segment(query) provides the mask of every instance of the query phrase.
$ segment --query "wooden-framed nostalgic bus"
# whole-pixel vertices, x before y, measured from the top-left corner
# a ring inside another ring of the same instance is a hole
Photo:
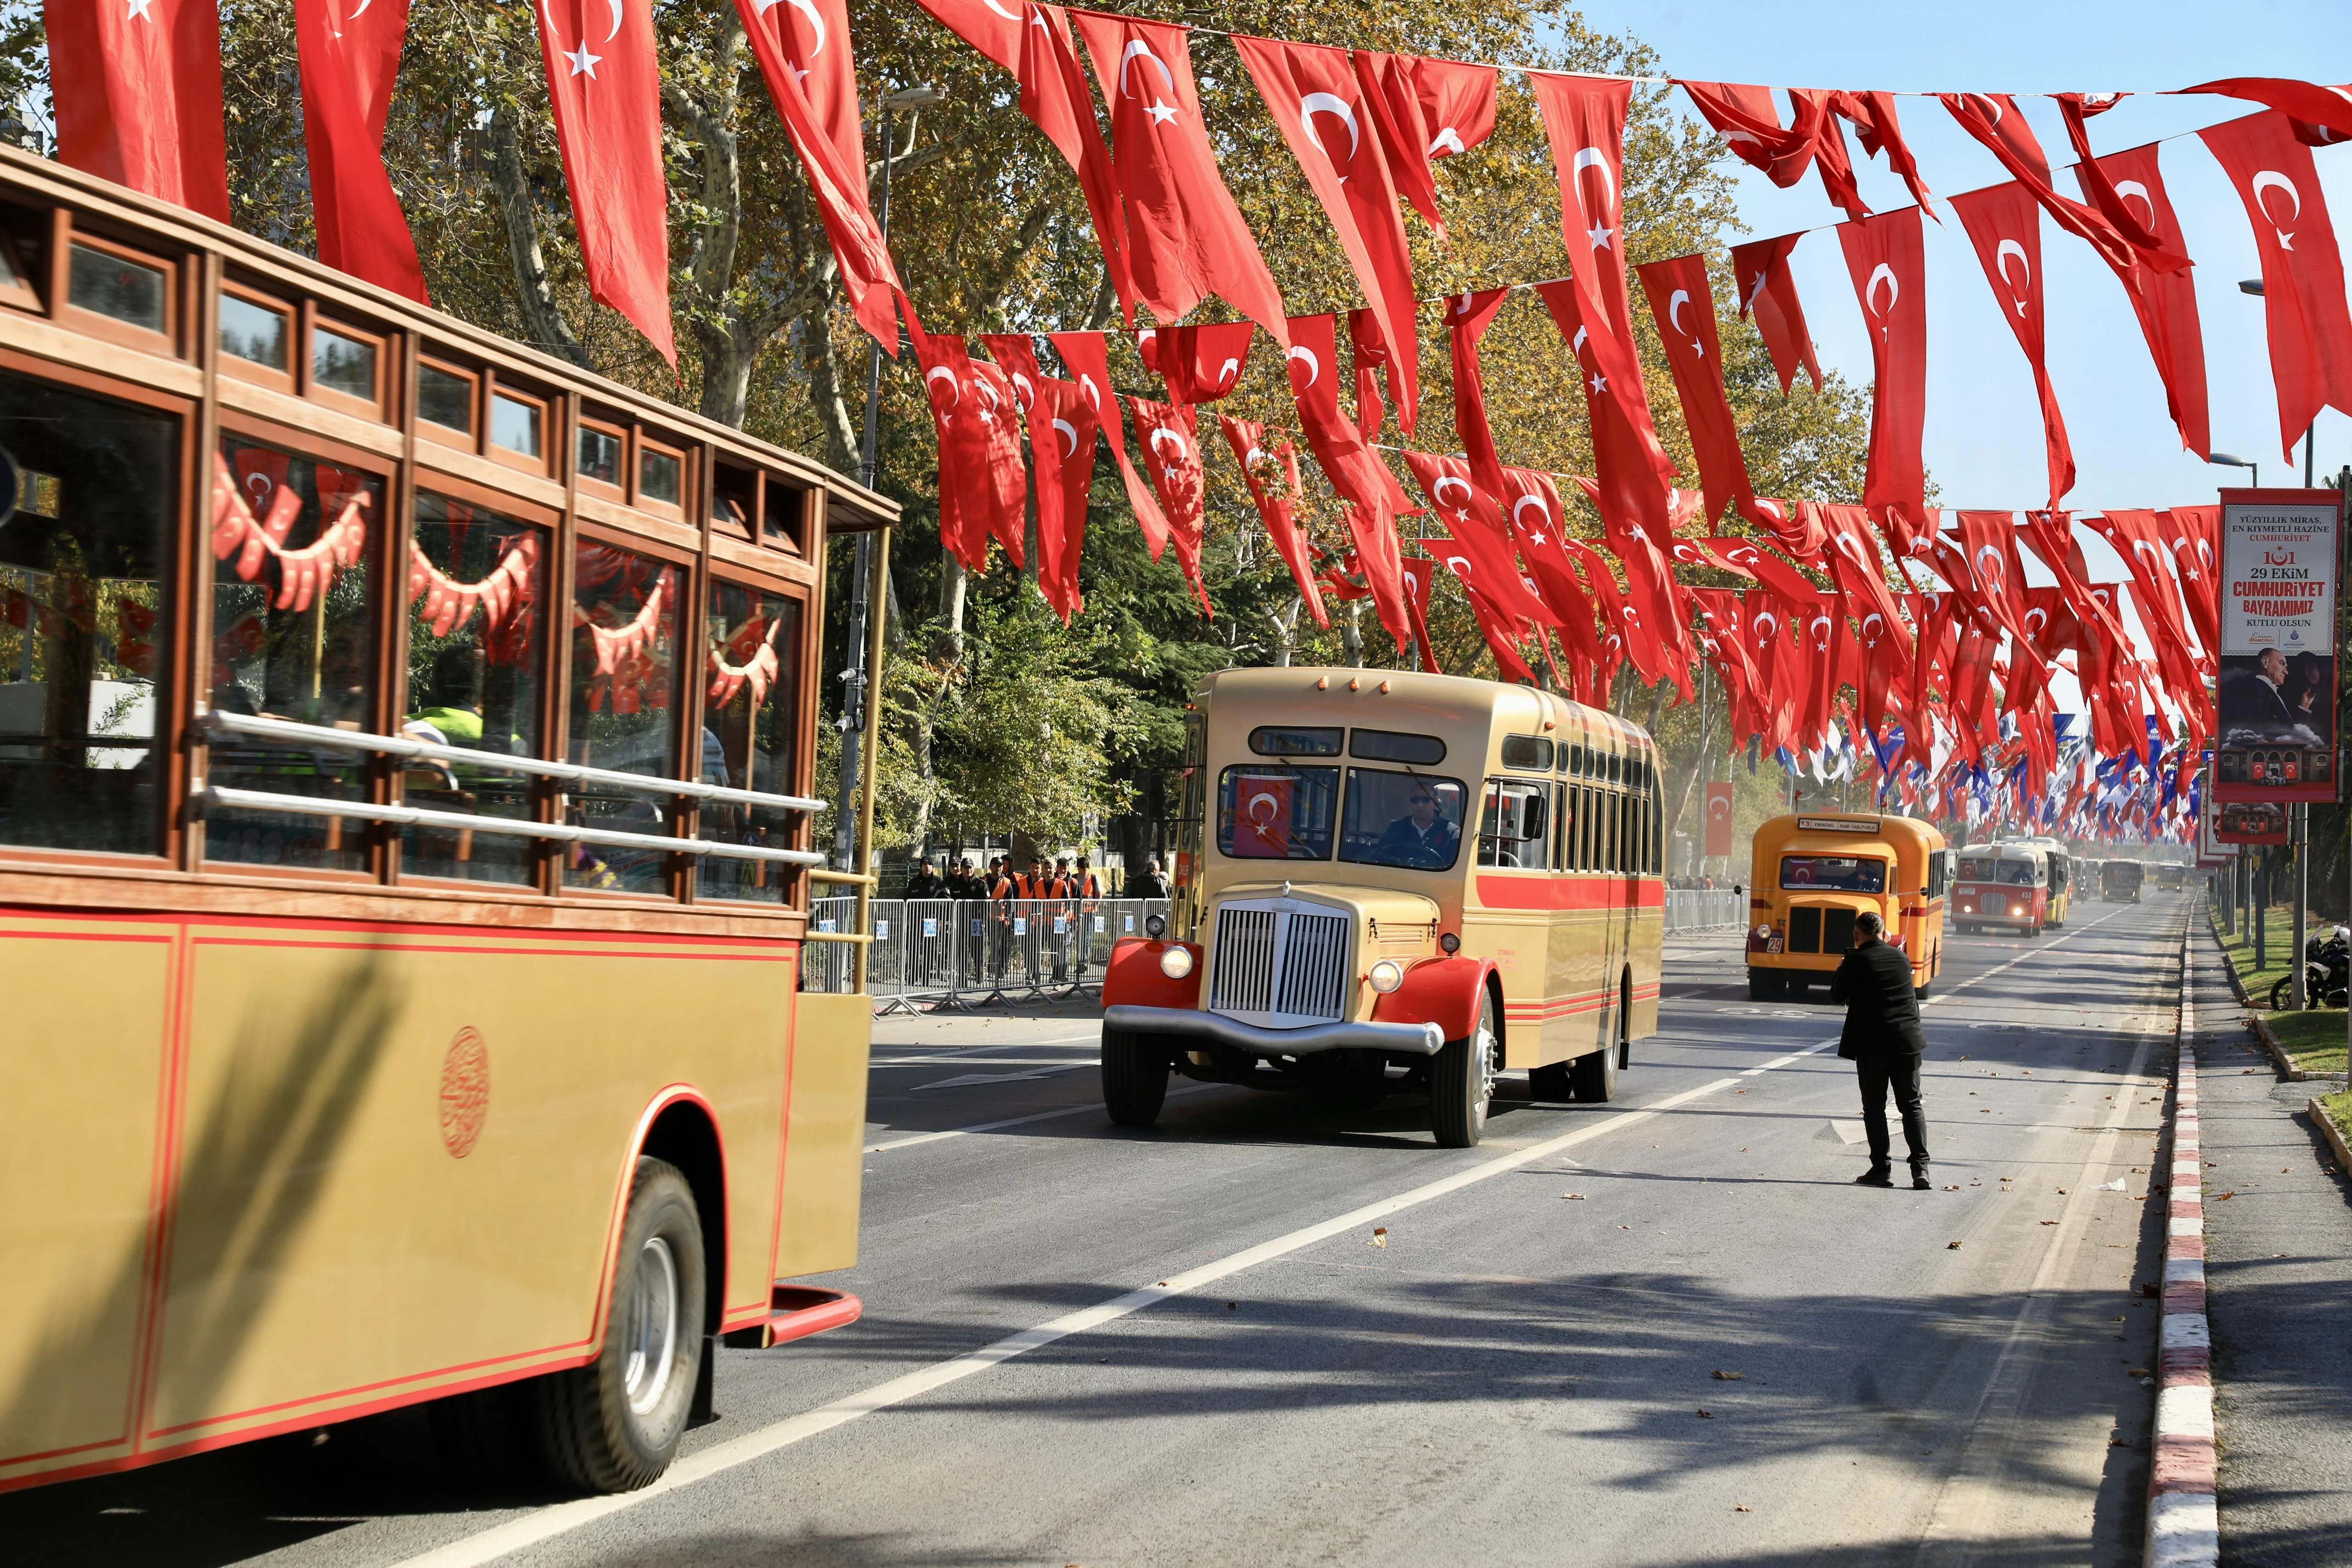
[[[1634,1041],[1655,1032],[1664,921],[1658,771],[1650,737],[1611,715],[1533,688],[1431,674],[1286,667],[1212,675],[1190,715],[1186,849],[1195,868],[1168,927],[1116,945],[1106,974],[1102,1068],[1108,1110],[1123,1125],[1155,1120],[1171,1072],[1203,1081],[1367,1096],[1425,1087],[1438,1143],[1465,1147],[1482,1136],[1496,1072],[1528,1069],[1538,1098],[1608,1101]]]
[[[570,1483],[614,1490],[652,1480],[708,1400],[713,1341],[762,1345],[854,1318],[853,1298],[778,1282],[855,1261],[869,999],[799,988],[816,853],[809,843],[823,559],[831,536],[888,528],[894,507],[824,468],[186,213],[10,150],[0,161],[0,985],[9,1020],[0,1042],[0,1489],[90,1474],[425,1401],[452,1438],[533,1429]]]
[[[1961,852],[1958,882],[1955,888],[1953,918],[1963,935],[1990,927],[2039,936],[2049,922],[2050,868],[2047,853],[2038,846],[2015,841],[1974,846]]]
[[[1881,915],[1886,940],[1906,951],[1911,962],[1916,990],[1925,996],[1939,972],[1949,862],[1941,831],[1924,820],[1873,814],[1822,813],[1777,817],[1760,825],[1754,834],[1746,957],[1751,999],[1764,999],[1802,991],[1815,981],[1826,982],[1853,946],[1854,918],[1866,909]]]
[[[2045,925],[2062,929],[2070,916],[2072,897],[2078,885],[2086,886],[2077,861],[2058,838],[2044,835],[2007,841],[2021,842],[2042,851],[2044,854],[2048,878]]]

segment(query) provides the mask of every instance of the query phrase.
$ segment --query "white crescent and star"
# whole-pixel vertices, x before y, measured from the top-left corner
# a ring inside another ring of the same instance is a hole
[[[1882,262],[1874,268],[1865,287],[1865,304],[1872,312],[1884,316],[1889,314],[1899,298],[1900,289],[1899,280],[1889,264]],[[1886,303],[1883,308],[1877,302],[1877,290],[1882,281],[1886,285],[1888,292]]]
[[[1073,423],[1057,418],[1051,422],[1055,432],[1066,439],[1064,454],[1066,457],[1075,455],[1078,440],[1077,434]]]
[[[1433,158],[1464,152],[1466,149],[1457,131],[1454,127],[1448,126],[1440,129],[1430,144],[1427,155]]]
[[[2127,201],[2136,195],[2148,210],[2147,226],[2153,231],[2156,224],[2156,216],[2150,193],[2145,183],[2136,181],[2125,181],[2116,183],[2115,189],[2119,198]]]
[[[1138,57],[1149,60],[1160,70],[1166,90],[1173,92],[1172,70],[1153,51],[1147,40],[1130,39],[1123,51],[1118,74],[1120,96],[1124,98],[1136,96],[1128,88],[1129,67]],[[1148,107],[1154,122],[1164,123],[1174,118],[1175,110],[1155,99]]]
[[[934,366],[926,372],[925,381],[928,385],[944,377],[950,388],[955,394],[955,401],[960,404],[961,397],[961,388],[954,371],[947,366]]]
[[[827,41],[827,33],[823,18],[816,9],[813,0],[785,0],[788,5],[806,17],[814,34],[814,42],[809,51],[809,58],[813,59],[824,51]],[[611,0],[615,15],[614,27],[617,31],[620,0]]]
[[[1081,373],[1079,383],[1081,391],[1097,414],[1101,413],[1101,402],[1099,390],[1088,373]]]
[[[1303,345],[1295,345],[1288,351],[1287,358],[1292,361],[1304,361],[1307,368],[1307,387],[1312,387],[1319,377],[1320,365],[1318,359],[1312,350]]]
[[[2284,190],[2295,208],[2287,221],[2298,221],[2300,214],[2300,192],[2290,178],[2275,171],[2263,170],[2253,175],[2251,185],[2254,204],[2267,221],[2270,214],[2263,195],[2267,189]],[[2282,249],[2292,250],[2293,233],[2286,231],[2273,220],[2273,226]]]
[[[1549,511],[1545,502],[1540,496],[1531,494],[1519,497],[1514,504],[1512,511],[1512,519],[1515,525],[1518,523],[1523,509],[1531,505],[1537,507],[1542,520],[1549,521]]]
[[[1576,190],[1580,207],[1589,216],[1594,216],[1594,225],[1587,236],[1593,249],[1609,248],[1614,229],[1602,222],[1601,217],[1613,213],[1617,203],[1614,176],[1608,160],[1599,148],[1588,145],[1577,152],[1571,164],[1571,183]],[[1600,216],[1595,216],[1583,201],[1580,173],[1587,167],[1596,168],[1601,172],[1609,199]]]
[[[1470,486],[1459,477],[1450,475],[1444,475],[1437,478],[1432,486],[1432,496],[1441,507],[1446,505],[1445,497],[1449,486],[1458,489],[1462,492],[1464,498],[1463,506],[1467,507],[1475,500],[1475,494]]]
[[[2017,311],[2021,317],[2026,313],[2029,302],[2025,295],[2033,287],[2031,262],[2021,244],[2015,239],[2002,238],[1996,247],[1996,267],[2004,283],[2011,285]],[[2025,273],[2022,282],[2012,283],[2007,271],[2007,260],[2013,255]]]
[[[1174,442],[1176,457],[1181,458],[1189,454],[1189,445],[1181,433],[1165,426],[1158,426],[1150,432],[1148,442],[1149,447],[1156,453],[1163,438]]]
[[[1349,162],[1352,162],[1360,142],[1360,131],[1353,106],[1334,93],[1313,91],[1303,95],[1300,117],[1302,129],[1308,139],[1318,150],[1329,154],[1314,130],[1313,118],[1318,112],[1339,117],[1347,127],[1349,137]]]

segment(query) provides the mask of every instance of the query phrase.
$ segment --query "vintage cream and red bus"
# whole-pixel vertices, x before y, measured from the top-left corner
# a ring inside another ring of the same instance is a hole
[[[0,172],[0,989],[8,997],[0,1122],[0,1488],[90,1474],[428,1400],[453,1437],[529,1428],[572,1485],[626,1489],[657,1476],[708,1396],[713,1337],[760,1344],[855,1316],[852,1299],[776,1282],[855,1261],[869,1000],[799,990],[814,853],[808,843],[824,550],[831,534],[887,527],[893,507],[823,468],[180,210],[7,150]]]
[[[1199,873],[1178,901],[1173,927],[1116,946],[1104,983],[1103,1082],[1112,1119],[1133,1126],[1155,1120],[1171,1071],[1202,1081],[1367,1096],[1425,1087],[1439,1144],[1464,1147],[1481,1137],[1497,1071],[1528,1069],[1538,1098],[1608,1101],[1633,1041],[1655,1032],[1664,917],[1656,757],[1647,734],[1612,716],[1532,688],[1429,674],[1292,667],[1221,672],[1199,693],[1190,731],[1188,824]]]
[[[1979,845],[1961,851],[1952,919],[1964,935],[1990,927],[2040,935],[2048,922],[2050,877],[2048,856],[2039,846],[2015,842]]]

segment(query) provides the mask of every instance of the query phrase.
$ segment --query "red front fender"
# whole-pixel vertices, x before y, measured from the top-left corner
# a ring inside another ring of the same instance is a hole
[[[1101,1006],[1130,1005],[1192,1009],[1199,1009],[1203,949],[1198,945],[1129,937],[1115,941],[1104,975],[1100,998]],[[1171,946],[1188,947],[1195,959],[1192,970],[1181,979],[1170,978],[1160,968],[1160,955]]]
[[[1475,1029],[1486,996],[1487,977],[1495,969],[1491,960],[1459,956],[1420,960],[1407,967],[1401,988],[1376,999],[1373,1015],[1375,1022],[1437,1023],[1445,1040],[1465,1039]]]

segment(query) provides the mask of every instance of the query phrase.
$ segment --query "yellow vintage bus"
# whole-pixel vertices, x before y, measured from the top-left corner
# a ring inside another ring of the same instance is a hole
[[[1121,1125],[1155,1120],[1171,1072],[1202,1081],[1374,1098],[1392,1092],[1426,1090],[1438,1144],[1465,1147],[1482,1137],[1497,1071],[1528,1070],[1538,1098],[1607,1102],[1633,1042],[1656,1031],[1664,916],[1658,773],[1649,736],[1613,716],[1533,688],[1429,674],[1286,667],[1213,674],[1190,715],[1186,852],[1198,868],[1166,925],[1115,946],[1105,981],[1102,1069],[1107,1109]]]
[[[111,1470],[427,1401],[443,1433],[478,1450],[529,1431],[566,1483],[624,1490],[657,1477],[709,1401],[713,1340],[763,1345],[855,1318],[854,1298],[782,1281],[855,1261],[869,1000],[800,988],[816,853],[809,842],[824,551],[835,534],[887,528],[893,506],[819,466],[209,222],[54,164],[0,149],[0,981],[9,1021],[0,1043],[0,1489]]]
[[[2042,851],[2045,859],[2048,880],[2044,924],[2053,928],[2063,928],[2071,909],[2071,895],[2076,884],[2084,882],[2080,864],[2068,852],[2063,841],[2051,836],[2037,836],[2005,841],[2021,843]]]
[[[1759,826],[1754,836],[1746,958],[1751,999],[1766,999],[1802,991],[1816,980],[1826,981],[1853,946],[1854,916],[1865,909],[1880,914],[1887,940],[1905,950],[1911,960],[1916,989],[1924,997],[1939,972],[1949,859],[1941,832],[1927,821],[1901,816],[1825,813],[1777,817]]]

